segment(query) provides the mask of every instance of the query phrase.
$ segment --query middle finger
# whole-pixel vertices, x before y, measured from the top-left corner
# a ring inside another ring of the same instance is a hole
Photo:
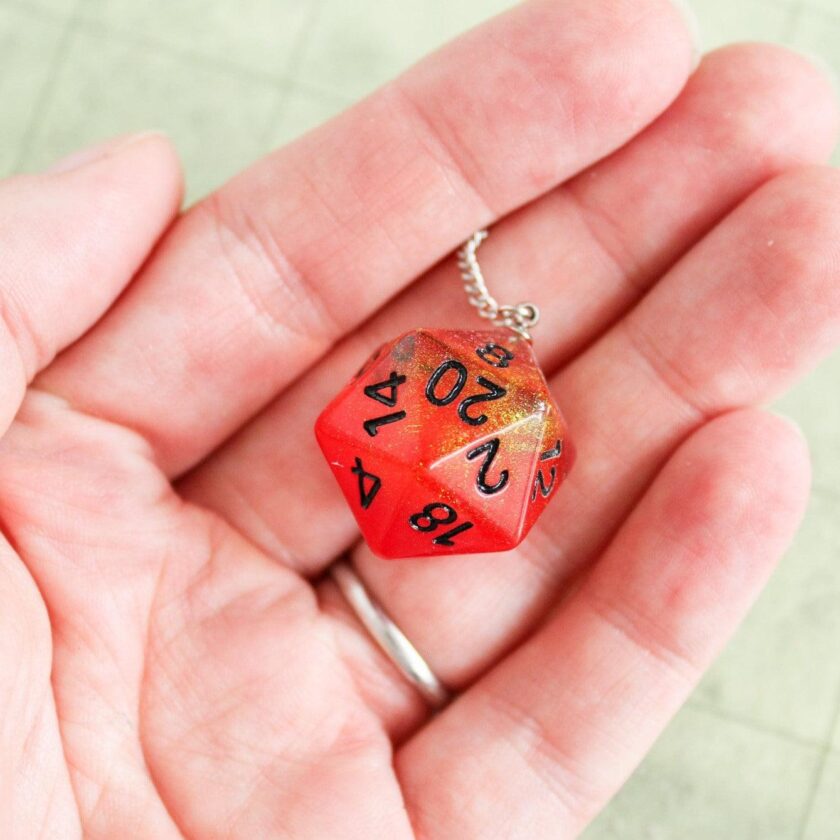
[[[690,39],[675,7],[664,0],[633,0],[632,4],[595,0],[531,0],[466,34],[331,121],[251,167],[180,218],[122,298],[88,334],[41,374],[38,384],[82,411],[136,430],[148,441],[160,466],[171,478],[194,466],[380,306],[477,228],[522,205],[614,150],[664,110],[682,87],[690,64]]]
[[[829,85],[801,57],[774,47],[753,45],[724,49],[707,57],[675,105],[652,127],[616,155],[501,223],[481,253],[486,272],[498,299],[516,301],[528,294],[540,303],[543,318],[535,336],[536,352],[549,372],[628,308],[674,258],[762,181],[795,162],[823,159],[834,141],[836,113]],[[451,259],[418,283],[309,372],[262,415],[180,485],[190,499],[217,510],[267,552],[306,574],[316,574],[357,537],[357,526],[318,451],[311,430],[317,413],[375,346],[414,326],[456,326],[472,320]]]

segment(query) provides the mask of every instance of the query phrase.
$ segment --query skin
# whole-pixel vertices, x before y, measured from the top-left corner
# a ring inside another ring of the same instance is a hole
[[[666,0],[528,2],[471,33],[333,121],[261,162],[180,216],[180,173],[171,145],[158,135],[111,142],[93,160],[0,184],[0,227],[4,244],[0,316],[0,709],[0,834],[5,838],[563,838],[576,836],[625,781],[742,618],[795,533],[809,494],[808,448],[792,424],[756,408],[790,385],[840,342],[840,175],[821,165],[833,146],[839,117],[830,84],[809,62],[780,48],[749,44],[712,53],[696,69],[686,24]],[[477,227],[495,223],[482,263],[500,300],[535,299],[544,310],[534,343],[575,437],[580,457],[572,476],[525,544],[510,554],[385,563],[369,554],[314,443],[311,426],[321,407],[377,343],[413,326],[458,326],[471,318],[448,253]],[[362,630],[322,572],[347,550],[371,589],[459,698],[435,718]]]

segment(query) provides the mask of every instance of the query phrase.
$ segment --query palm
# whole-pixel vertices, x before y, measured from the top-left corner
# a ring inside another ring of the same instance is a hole
[[[170,221],[179,197],[176,167],[164,142],[147,138],[80,169],[7,183],[0,193],[9,259],[2,408],[9,429],[0,443],[0,516],[9,541],[0,554],[0,693],[0,822],[4,836],[97,837],[554,837],[575,835],[621,784],[745,610],[793,531],[807,494],[807,458],[788,426],[747,406],[768,399],[832,346],[838,335],[836,288],[829,271],[838,222],[837,179],[827,170],[780,171],[824,156],[833,141],[835,114],[824,85],[804,62],[781,51],[747,46],[712,55],[658,122],[606,160],[595,164],[668,107],[688,73],[687,43],[676,14],[652,0],[647,14],[622,15],[596,3],[528,4],[427,63],[316,134],[266,160],[177,221],[117,304],[112,304]],[[450,264],[428,269],[470,231],[516,209],[487,246],[487,268],[502,299],[536,298],[545,309],[536,344],[580,448],[575,474],[526,544],[507,555],[386,564],[369,556],[316,450],[310,428],[319,409],[374,344],[412,327],[457,325],[466,315]],[[464,694],[436,719],[371,642],[322,572],[347,549],[368,584],[444,680]],[[600,50],[580,46],[595,28]],[[603,96],[621,86],[621,103]]]
[[[38,730],[28,736],[25,763],[50,761],[50,775],[68,772],[60,765],[62,747],[88,835],[172,837],[178,824],[198,832],[271,837],[296,828],[301,836],[334,836],[336,821],[397,795],[383,728],[358,695],[310,584],[268,559],[217,518],[180,501],[138,437],[105,422],[72,413],[52,397],[32,391],[3,444],[3,499],[7,525],[50,606],[54,643],[53,686],[63,745],[56,742],[51,697],[42,680],[49,656],[42,645],[27,710]],[[312,785],[333,790],[335,814],[313,806],[289,820],[278,803],[290,796],[305,800]],[[60,801],[66,825],[77,822],[76,807]],[[275,815],[269,819],[264,807],[271,802]]]

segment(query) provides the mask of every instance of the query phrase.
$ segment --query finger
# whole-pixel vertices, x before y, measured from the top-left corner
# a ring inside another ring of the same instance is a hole
[[[707,57],[675,104],[653,126],[606,161],[500,223],[482,251],[482,264],[501,300],[518,300],[530,292],[542,307],[542,321],[535,334],[538,355],[551,369],[615,320],[682,250],[767,178],[796,163],[826,157],[836,135],[837,111],[830,83],[803,58],[776,47],[749,45],[722,50]],[[357,536],[357,526],[319,453],[311,429],[319,412],[373,348],[403,331],[422,325],[461,326],[473,318],[450,260],[384,310],[273,403],[271,407],[181,484],[181,491],[193,500],[216,509],[266,551],[306,573],[317,573]],[[318,501],[317,527],[313,527],[313,499]]]
[[[81,837],[81,831],[60,740],[53,697],[50,684],[51,650],[50,626],[45,607],[31,578],[5,539],[0,539],[0,707],[3,711],[0,717],[0,837],[22,840],[31,836],[34,826],[40,827],[42,836],[63,837]]]
[[[4,431],[17,410],[27,383],[61,350],[84,334],[101,316],[133,276],[176,211],[181,195],[180,171],[170,144],[159,134],[144,134],[115,140],[69,157],[44,174],[21,176],[0,183],[0,238],[3,242],[3,261],[0,267],[0,367],[4,370],[0,386],[0,431]]]
[[[767,402],[840,342],[840,288],[836,282],[840,248],[840,172],[814,167],[781,175],[757,191],[694,249],[616,326],[550,381],[575,436],[578,458],[574,471],[525,543],[513,552],[426,561],[381,562],[362,545],[354,552],[355,563],[370,589],[443,680],[455,686],[465,686],[529,632],[571,577],[595,557],[676,445],[709,418],[732,408]],[[404,688],[395,673],[368,645],[367,672],[397,679],[396,697],[404,698]],[[399,732],[420,720],[416,700],[388,723]],[[370,700],[393,714],[395,705],[372,696]],[[347,610],[342,601],[335,600],[335,610]]]
[[[392,769],[392,745],[373,714],[361,704],[342,662],[336,657],[329,626],[322,620],[310,586],[288,570],[280,568],[212,516],[181,506],[188,516],[186,551],[162,570],[157,600],[149,621],[149,640],[141,705],[143,751],[161,797],[176,815],[183,836],[201,838],[385,838],[399,840],[412,836]]]
[[[243,174],[183,218],[129,294],[93,335],[67,355],[42,380],[42,384],[84,410],[130,426],[146,435],[168,473],[175,474],[195,463],[319,357],[335,341],[453,247],[472,230],[521,205],[622,144],[666,107],[683,85],[691,64],[691,42],[680,14],[666,0],[537,2],[521,5],[455,42],[343,115]]]
[[[396,764],[416,833],[431,840],[500,834],[514,836],[574,838],[625,781],[743,617],[792,538],[806,504],[810,477],[805,442],[787,423],[753,410],[717,419],[692,437],[673,457],[581,587],[535,636],[483,679],[397,753]]]

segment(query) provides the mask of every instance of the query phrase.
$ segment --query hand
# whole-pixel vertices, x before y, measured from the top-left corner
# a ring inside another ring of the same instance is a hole
[[[46,174],[14,178],[0,187],[3,244],[0,411],[0,516],[7,541],[0,543],[0,832],[4,838],[409,838],[560,838],[576,836],[628,776],[734,628],[794,534],[809,491],[806,446],[790,424],[754,408],[779,393],[839,340],[840,175],[817,165],[833,146],[838,114],[828,83],[806,61],[774,46],[737,46],[707,56],[693,76],[690,38],[678,13],[664,0],[616,2],[528,2],[465,37],[324,127],[264,160],[172,223],[181,197],[177,163],[166,141],[154,135],[119,141]],[[535,343],[579,448],[573,475],[522,549],[503,555],[385,563],[369,555],[313,441],[314,417],[375,344],[413,326],[458,326],[472,317],[447,254],[472,232],[503,217],[481,254],[499,299],[537,299],[544,312]],[[322,572],[348,548],[364,580],[459,699],[435,718],[370,640]]]

